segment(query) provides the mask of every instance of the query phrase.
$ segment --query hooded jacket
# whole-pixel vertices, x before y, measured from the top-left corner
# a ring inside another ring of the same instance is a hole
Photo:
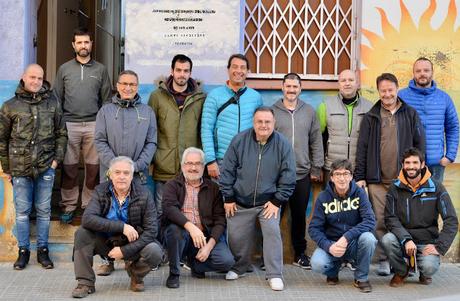
[[[392,183],[386,197],[385,218],[385,224],[388,230],[394,234],[403,245],[406,241],[411,240],[416,244],[434,244],[438,252],[443,255],[447,252],[455,237],[458,231],[458,220],[455,209],[449,195],[442,184],[432,180],[430,171],[425,167],[422,171],[422,178],[418,186],[413,188],[411,187],[401,171],[398,178]],[[438,217],[441,216],[443,223],[442,230],[439,232]]]
[[[365,232],[373,232],[376,224],[375,217],[373,210],[366,193],[363,189],[357,186],[353,179],[350,183],[350,188],[345,198],[339,197],[334,190],[334,185],[331,181],[327,184],[326,189],[319,194],[315,204],[313,216],[309,226],[309,235],[321,249],[328,252],[331,245],[344,236],[348,242],[359,238],[360,235]]]
[[[134,161],[135,171],[144,183],[148,174],[148,168],[155,152],[157,147],[157,137],[156,120],[155,115],[152,110],[148,105],[142,103],[138,93],[132,101],[121,100],[118,94],[112,97],[112,103],[105,104],[97,114],[94,141],[100,160],[100,168],[101,182],[106,180],[105,176],[109,166],[110,161],[117,156],[126,156],[130,158]]]
[[[67,142],[67,135],[65,124],[62,120],[62,110],[59,102],[50,89],[50,85],[47,81],[43,81],[42,88],[36,93],[25,91],[23,81],[21,80],[16,90],[14,97],[4,103],[0,111],[0,159],[3,172],[13,176],[36,177],[48,169],[51,165],[54,159],[60,164],[63,160]]]

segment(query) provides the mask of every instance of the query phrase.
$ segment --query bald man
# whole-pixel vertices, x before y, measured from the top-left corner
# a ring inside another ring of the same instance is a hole
[[[323,134],[323,138],[325,154],[325,183],[328,182],[332,162],[338,159],[347,159],[352,163],[354,168],[355,162],[357,142],[359,134],[360,124],[364,114],[368,112],[373,105],[370,101],[359,95],[358,88],[358,83],[356,77],[356,73],[346,68],[339,74],[338,83],[339,94],[328,97],[320,104],[317,110],[317,114],[320,124],[320,129]]]
[[[3,176],[12,181],[14,194],[14,202],[16,213],[17,238],[19,247],[18,258],[14,264],[16,270],[23,270],[28,263],[30,255],[29,224],[29,217],[34,205],[36,213],[37,245],[37,261],[46,269],[53,269],[53,263],[49,257],[48,248],[48,241],[51,207],[51,198],[56,166],[63,161],[67,140],[67,135],[64,123],[61,122],[62,110],[59,103],[50,89],[50,84],[44,80],[44,71],[38,64],[32,64],[27,67],[16,90],[14,97],[4,103],[0,110],[0,160],[3,172]]]

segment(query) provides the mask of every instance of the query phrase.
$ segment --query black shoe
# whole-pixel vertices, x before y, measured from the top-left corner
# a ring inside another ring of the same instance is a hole
[[[167,277],[166,285],[168,288],[172,288],[172,289],[181,287],[180,286],[179,275],[170,274],[168,278]]]
[[[47,247],[43,247],[41,248],[37,248],[37,262],[41,264],[43,268],[48,269],[52,269],[54,268],[54,264],[53,263],[49,257],[49,252]]]
[[[29,261],[30,257],[30,251],[27,249],[23,247],[20,247],[18,253],[18,257],[14,264],[14,269],[19,270],[21,270],[25,268]]]
[[[372,291],[372,287],[369,281],[360,281],[354,280],[353,285],[357,288],[362,292],[364,293],[368,293]]]
[[[304,254],[299,255],[301,256],[296,256],[294,261],[293,264],[295,266],[302,268],[302,269],[311,270],[310,258]]]
[[[337,285],[339,281],[339,280],[338,276],[334,277],[330,277],[328,275],[326,281],[328,285]]]

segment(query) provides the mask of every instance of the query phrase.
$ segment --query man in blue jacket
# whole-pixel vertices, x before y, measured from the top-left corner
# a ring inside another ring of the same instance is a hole
[[[455,161],[457,153],[459,138],[459,123],[456,109],[452,100],[449,95],[437,87],[436,83],[433,79],[433,64],[428,58],[420,57],[415,62],[413,68],[413,78],[409,83],[408,87],[399,91],[399,96],[408,104],[414,107],[418,113],[425,130],[426,136],[426,163],[432,174],[432,179],[442,182],[444,175],[444,170],[446,166]]]
[[[252,127],[252,117],[255,109],[262,105],[262,99],[259,93],[245,85],[245,80],[249,71],[249,61],[243,54],[234,54],[229,57],[227,68],[229,79],[226,84],[212,90],[208,95],[203,106],[201,125],[201,138],[203,147],[206,157],[207,170],[210,177],[218,181],[220,174],[219,167],[226,151],[233,137],[240,132]]]
[[[228,148],[224,158],[220,183],[227,220],[228,239],[230,248],[235,258],[235,264],[226,276],[226,280],[235,280],[244,275],[248,268],[256,230],[256,222],[259,221],[263,237],[263,246],[264,262],[266,269],[266,276],[272,289],[276,291],[285,289],[282,278],[283,252],[279,221],[279,207],[287,202],[295,189],[296,181],[296,169],[294,153],[292,147],[285,137],[278,132],[274,131],[275,121],[273,109],[266,107],[259,107],[254,114],[253,128],[247,130],[235,136]]]
[[[331,164],[330,180],[325,190],[320,193],[315,204],[314,214],[309,227],[309,235],[316,243],[318,247],[314,252],[311,259],[312,270],[326,275],[328,285],[336,285],[339,280],[338,275],[342,262],[346,260],[356,262],[353,285],[363,292],[367,293],[373,291],[368,279],[369,267],[377,242],[373,234],[376,223],[372,208],[365,191],[353,182],[352,163],[346,159],[338,159]]]

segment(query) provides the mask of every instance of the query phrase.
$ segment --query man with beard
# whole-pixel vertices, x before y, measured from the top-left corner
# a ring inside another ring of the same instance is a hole
[[[162,212],[161,206],[162,200],[163,187],[166,181],[174,179],[180,170],[180,158],[185,149],[189,147],[201,147],[200,133],[200,124],[202,107],[206,96],[202,91],[198,82],[191,78],[193,64],[191,59],[185,55],[181,54],[174,55],[171,65],[171,75],[164,81],[160,81],[158,89],[151,94],[148,103],[152,108],[157,118],[158,140],[158,147],[153,160],[153,178],[155,181],[155,200],[159,217]]]
[[[165,184],[163,196],[163,217],[162,221],[169,258],[170,273],[166,283],[167,288],[176,288],[180,286],[179,280],[180,270],[180,259],[182,255],[186,255],[191,271],[192,277],[205,278],[205,272],[216,271],[226,272],[234,265],[234,259],[226,243],[226,238],[224,232],[226,223],[224,207],[218,185],[214,182],[207,178],[203,178],[204,166],[204,154],[202,150],[190,146],[184,151],[181,163],[182,174],[178,175],[174,180],[169,181]]]
[[[85,170],[85,178],[81,198],[81,209],[86,208],[98,179],[99,161],[97,152],[94,142],[94,135],[97,113],[104,102],[110,99],[112,87],[106,67],[91,58],[92,41],[90,33],[85,29],[79,28],[74,31],[72,45],[75,52],[75,57],[59,67],[54,84],[54,91],[62,105],[64,114],[63,118],[66,123],[68,134],[68,143],[63,165],[63,174],[61,192],[62,199],[60,205],[62,212],[61,219],[62,223],[71,223],[77,206],[79,196],[78,173],[80,155],[82,151]]]
[[[424,157],[421,151],[415,148],[408,148],[402,156],[402,168],[397,179],[393,182],[387,195],[387,200],[385,210],[385,223],[389,232],[382,239],[382,244],[395,273],[390,282],[390,286],[397,287],[402,286],[409,273],[409,269],[406,258],[415,257],[417,267],[420,273],[419,282],[428,286],[432,281],[432,277],[440,267],[440,255],[445,255],[453,241],[458,231],[458,221],[455,209],[447,192],[441,183],[432,180],[430,171],[425,165]],[[438,223],[439,215],[442,219],[442,229],[440,232]]]
[[[35,207],[36,217],[36,232],[37,260],[44,268],[49,269],[53,268],[53,262],[49,259],[48,243],[51,209],[51,198],[55,175],[55,170],[64,157],[66,142],[66,133],[65,126],[62,120],[62,110],[59,102],[50,91],[50,84],[43,79],[44,72],[41,66],[33,64],[27,67],[18,86],[14,97],[3,104],[0,111],[0,160],[3,174],[13,185],[16,226],[15,230],[19,249],[18,258],[14,264],[14,269],[21,270],[25,268],[29,261],[30,253],[30,230],[29,219],[33,207]]]
[[[457,153],[459,138],[459,123],[456,109],[452,100],[449,95],[437,87],[437,83],[433,79],[433,64],[428,58],[420,57],[415,62],[413,66],[413,79],[409,82],[409,86],[399,92],[399,96],[408,104],[414,107],[417,111],[423,124],[426,135],[426,164],[432,174],[432,179],[442,182],[443,180],[445,167],[455,161]]]

